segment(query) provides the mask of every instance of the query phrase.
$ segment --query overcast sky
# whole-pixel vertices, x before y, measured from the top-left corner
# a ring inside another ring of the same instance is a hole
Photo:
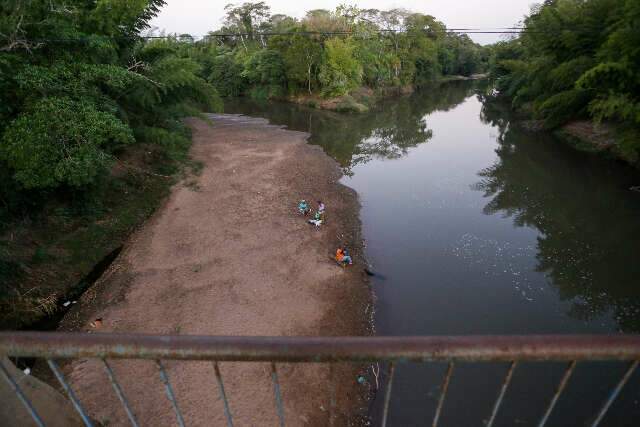
[[[433,15],[450,28],[491,28],[510,27],[517,23],[528,13],[531,5],[540,1],[534,0],[406,0],[402,1],[384,0],[364,0],[358,1],[328,0],[295,1],[289,0],[267,0],[272,12],[301,18],[307,10],[318,9],[333,9],[341,3],[356,4],[362,8],[373,8],[382,9],[403,8],[416,12]],[[224,7],[229,1],[201,0],[167,0],[167,4],[152,24],[169,33],[188,33],[195,36],[205,35],[209,31],[220,27],[224,14]],[[470,36],[476,41],[483,44],[495,42],[504,36],[483,34]]]

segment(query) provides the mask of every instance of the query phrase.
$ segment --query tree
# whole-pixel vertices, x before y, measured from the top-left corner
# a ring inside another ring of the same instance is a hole
[[[253,85],[253,96],[259,98],[270,98],[281,95],[282,88],[286,85],[285,67],[280,52],[268,49],[263,49],[252,52],[246,60],[244,69],[241,75],[248,81],[249,85]]]
[[[414,63],[415,75],[411,83],[419,86],[434,80],[441,72],[441,68],[438,59],[438,50],[435,40],[441,37],[445,28],[443,24],[437,21],[432,16],[419,14],[412,14],[406,18],[407,35],[410,41],[410,47],[407,57]]]
[[[271,47],[281,52],[284,62],[284,66],[287,79],[290,83],[298,87],[305,87],[310,95],[312,92],[312,87],[317,78],[317,69],[322,59],[322,47],[318,39],[304,34],[295,34],[296,32],[305,31],[306,27],[301,27],[300,30],[294,30],[294,35],[274,37],[270,42]]]
[[[175,39],[146,42],[139,38],[138,32],[145,28],[164,2],[157,0],[106,0],[97,2],[67,1],[63,4],[53,0],[48,3],[13,1],[1,5],[0,27],[4,35],[11,34],[4,42],[4,51],[0,53],[0,86],[4,89],[0,96],[0,125],[0,165],[12,177],[15,189],[36,189],[61,190],[72,187],[80,192],[98,184],[118,150],[137,141],[150,142],[144,137],[152,134],[154,143],[173,142],[183,134],[178,119],[195,113],[199,107],[211,109],[219,105],[216,91],[200,76],[201,68],[195,61],[181,56],[181,49],[191,49],[192,43]],[[61,37],[70,37],[71,43],[56,42]]]
[[[267,21],[270,15],[270,8],[264,1],[256,3],[245,2],[241,5],[227,4],[225,8],[226,13],[225,24],[231,31],[238,33],[245,50],[247,50],[247,45],[245,41],[245,37],[251,41],[255,40],[255,29]]]
[[[119,146],[133,142],[132,130],[111,113],[100,111],[89,102],[75,101],[68,98],[44,98],[11,123],[5,131],[0,149],[0,155],[14,172],[13,178],[26,188],[55,188],[63,185],[78,188],[82,188],[94,183],[99,176],[103,174],[112,159],[108,154]]]
[[[325,58],[320,69],[319,78],[323,86],[323,90],[326,95],[333,96],[341,96],[360,85],[362,77],[362,68],[354,56],[354,52],[355,46],[350,39],[331,38],[325,42]]]
[[[548,127],[557,127],[570,120],[591,118],[597,121],[608,120],[616,123],[622,131],[621,148],[628,159],[638,159],[640,154],[640,144],[637,137],[640,131],[640,121],[638,114],[640,110],[640,85],[636,77],[640,68],[640,57],[637,47],[640,40],[635,29],[640,19],[640,6],[637,1],[619,0],[558,0],[546,2],[534,9],[524,22],[525,30],[519,38],[507,43],[500,43],[492,48],[493,56],[490,60],[491,72],[501,93],[510,97],[515,108],[525,108],[544,121]]]
[[[213,58],[211,68],[211,72],[207,80],[214,85],[219,94],[224,97],[235,96],[241,96],[247,88],[247,82],[241,77],[244,70],[243,61],[244,55],[230,51],[223,51]]]

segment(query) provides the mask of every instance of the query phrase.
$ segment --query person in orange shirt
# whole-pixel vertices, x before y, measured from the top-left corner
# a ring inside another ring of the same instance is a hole
[[[341,247],[339,247],[336,252],[336,254],[335,258],[337,263],[343,266],[350,265],[352,264],[352,259],[346,250]]]

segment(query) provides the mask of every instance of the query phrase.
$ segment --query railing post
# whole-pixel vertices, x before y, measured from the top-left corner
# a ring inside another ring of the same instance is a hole
[[[105,359],[101,359],[107,373],[107,375],[113,387],[114,391],[121,402],[130,421],[133,427],[138,427],[138,423],[120,386],[111,367]]]
[[[433,422],[431,427],[437,427],[441,414],[446,395],[454,367],[454,362],[449,362],[441,387],[441,391]]]
[[[159,370],[159,373],[161,380],[165,387],[166,394],[168,399],[172,405],[177,418],[178,423],[180,427],[185,427],[184,419],[178,405],[169,379],[165,369],[163,365],[160,360],[156,360],[156,364]]]
[[[509,368],[502,385],[500,392],[496,401],[493,408],[492,413],[486,427],[492,427],[502,402],[512,378],[514,370],[516,366],[516,362],[512,361],[509,366]]]
[[[574,370],[576,365],[576,361],[571,361],[567,367],[563,376],[553,397],[543,417],[539,423],[537,427],[544,427],[547,421],[559,398],[567,384]]]
[[[602,420],[606,414],[609,408],[615,400],[624,386],[627,382],[639,364],[638,359],[631,364],[627,370],[624,375],[616,386],[612,391],[609,397],[598,414],[591,426],[593,427],[597,427]]]
[[[279,420],[280,427],[285,427],[285,420],[283,403],[282,399],[280,386],[276,367],[275,363],[271,363],[271,374],[274,390],[275,399],[276,405],[276,409]]]
[[[224,387],[224,385],[218,364],[215,360],[213,363],[215,376],[218,384],[219,390],[220,395],[223,401],[224,407],[224,411],[227,422],[228,427],[233,427],[233,423],[231,413],[228,402]]]
[[[1,356],[0,359],[0,372],[14,392],[18,398],[27,410],[38,427],[44,427],[44,423],[33,406],[31,402],[23,392],[17,382],[13,379],[8,371],[5,367]]]
[[[382,423],[382,427],[386,427],[387,423],[391,396],[392,389],[395,371],[395,362],[391,361],[388,368],[388,379],[385,390],[384,401],[384,406]]]
[[[94,427],[88,415],[82,406],[79,400],[65,379],[57,364],[51,359],[46,359],[47,363],[61,385],[67,394],[73,405],[81,417],[86,427]]]

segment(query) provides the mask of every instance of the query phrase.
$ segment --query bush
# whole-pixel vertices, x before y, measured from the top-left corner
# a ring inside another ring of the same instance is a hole
[[[339,112],[357,112],[359,113],[366,112],[369,110],[367,106],[363,104],[356,101],[353,97],[349,95],[344,95],[339,101],[336,106],[335,110]]]
[[[321,66],[320,70],[319,79],[323,86],[323,94],[326,96],[341,96],[356,88],[360,85],[362,77],[362,68],[360,64],[354,57],[354,44],[349,40],[344,40],[336,38],[332,38],[325,42],[325,59]]]
[[[2,138],[0,148],[0,156],[14,172],[13,178],[26,188],[55,188],[61,186],[80,188],[93,184],[98,176],[106,170],[111,160],[109,153],[122,146],[134,142],[131,129],[111,113],[99,111],[89,102],[75,101],[68,98],[43,98],[8,125]]]

